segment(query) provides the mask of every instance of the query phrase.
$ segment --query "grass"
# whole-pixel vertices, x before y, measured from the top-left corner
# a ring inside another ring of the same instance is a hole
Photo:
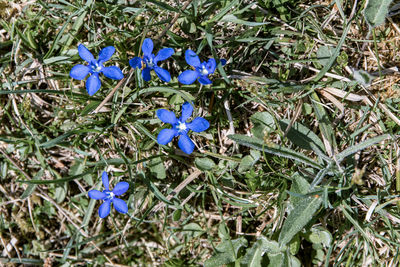
[[[363,13],[367,1],[299,1],[295,0],[251,1],[240,0],[222,1],[205,0],[193,1],[36,1],[0,1],[0,265],[115,266],[397,266],[399,261],[400,237],[399,222],[400,163],[399,136],[400,124],[399,77],[397,73],[399,38],[398,15],[388,18],[383,25],[370,29]],[[178,114],[184,101],[194,101],[195,115],[207,118],[211,126],[207,131],[190,135],[197,145],[190,157],[179,150],[176,141],[166,147],[156,144],[157,133],[164,127],[155,115],[156,109],[167,108]],[[79,43],[85,44],[96,56],[102,47],[112,45],[117,49],[109,64],[119,66],[126,77],[122,82],[102,78],[102,88],[92,97],[87,95],[84,83],[68,77],[72,66],[83,63],[76,51]],[[167,85],[153,76],[151,82],[144,82],[139,70],[131,70],[128,60],[140,54],[141,43],[146,38],[153,38],[156,52],[163,47],[172,47],[176,53],[162,65],[171,72],[172,80]],[[96,214],[100,203],[87,197],[88,190],[102,188],[100,176],[104,170],[109,171],[112,187],[119,181],[129,181],[131,189],[121,197],[128,202],[129,210],[125,216],[114,211],[103,220]],[[211,77],[212,86],[184,85],[178,83],[177,76],[188,68],[183,53],[189,48],[198,53],[202,61],[212,57],[229,61]],[[100,104],[109,95],[109,101]]]

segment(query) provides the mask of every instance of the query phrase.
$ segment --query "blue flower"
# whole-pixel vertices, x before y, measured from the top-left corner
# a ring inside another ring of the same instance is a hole
[[[123,194],[128,190],[129,186],[128,182],[118,182],[112,191],[109,190],[109,181],[107,173],[105,170],[102,174],[102,182],[105,188],[102,192],[97,190],[89,190],[88,194],[90,198],[98,200],[104,200],[104,203],[100,206],[99,210],[99,214],[100,218],[106,217],[110,212],[111,206],[111,202],[113,203],[116,210],[121,213],[127,213],[128,207],[124,201],[114,196],[119,196]]]
[[[86,80],[86,87],[87,91],[90,96],[94,95],[101,87],[101,82],[99,78],[99,74],[102,73],[107,77],[112,79],[119,80],[123,78],[123,74],[121,70],[116,66],[104,67],[103,64],[111,58],[115,51],[115,47],[111,46],[106,47],[100,51],[97,61],[92,54],[84,45],[80,44],[78,47],[78,53],[82,59],[89,63],[89,65],[77,65],[72,68],[70,72],[71,77],[78,80],[83,80],[90,72],[91,76]]]
[[[161,130],[157,138],[157,142],[162,145],[168,144],[174,137],[179,136],[178,145],[181,150],[186,154],[190,154],[193,152],[195,145],[188,136],[187,133],[191,130],[195,132],[200,132],[204,131],[208,129],[210,125],[206,119],[199,117],[194,118],[191,122],[187,123],[188,118],[192,115],[193,109],[192,105],[187,102],[182,105],[182,115],[178,120],[174,113],[165,109],[161,109],[157,110],[157,116],[162,122],[171,124],[173,128],[169,129],[165,129]]]
[[[160,50],[156,56],[152,53],[154,44],[150,38],[146,38],[142,45],[143,58],[135,57],[129,60],[130,66],[134,68],[139,67],[137,68],[142,68],[142,62],[146,65],[142,72],[142,76],[145,81],[150,81],[151,79],[150,70],[154,70],[157,75],[161,80],[168,83],[171,79],[170,73],[166,70],[162,68],[157,65],[158,62],[167,59],[174,54],[174,50],[171,48],[164,48]]]
[[[187,63],[193,67],[194,67],[194,70],[187,70],[180,74],[178,78],[179,82],[183,84],[192,84],[197,78],[199,82],[204,85],[211,84],[211,80],[208,79],[208,75],[213,74],[217,66],[216,62],[214,58],[209,59],[207,62],[201,62],[199,58],[195,52],[189,49],[185,53],[185,58]]]

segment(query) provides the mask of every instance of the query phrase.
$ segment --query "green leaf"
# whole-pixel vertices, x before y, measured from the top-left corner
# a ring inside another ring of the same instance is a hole
[[[59,204],[63,202],[67,194],[67,183],[64,183],[57,187],[56,188],[55,192],[54,197],[57,203]]]
[[[321,244],[325,246],[325,247],[329,247],[333,239],[332,234],[327,230],[322,227],[318,226],[313,226],[307,234],[306,237],[308,241],[314,244]]]
[[[182,209],[176,209],[173,213],[173,221],[175,221],[175,222],[180,220],[182,212]]]
[[[353,78],[359,83],[365,86],[369,86],[376,77],[363,70],[355,70],[353,73]]]
[[[300,238],[298,234],[296,234],[292,239],[288,246],[289,247],[289,251],[291,255],[296,255],[298,252],[300,248],[301,243]]]
[[[253,27],[255,26],[259,26],[267,24],[269,24],[269,22],[251,22],[240,19],[238,19],[235,15],[229,14],[227,15],[226,15],[219,21],[225,22],[229,22],[233,23],[240,24]]]
[[[85,129],[81,130],[73,130],[59,136],[46,142],[39,144],[39,147],[46,148],[50,148],[57,145],[62,142],[69,137],[75,134],[88,133],[92,132],[97,133],[101,133],[97,130],[93,129]]]
[[[28,184],[27,188],[21,196],[20,198],[22,199],[26,199],[27,198],[33,193],[37,185],[35,184]],[[32,179],[37,180],[41,180],[42,175],[43,177],[44,170],[42,169],[38,171]]]
[[[227,13],[237,4],[238,4],[239,0],[234,0],[228,4],[222,9],[218,11],[217,15],[216,15],[209,20],[205,22],[202,23],[202,25],[205,25],[211,22],[218,21]]]
[[[282,247],[289,243],[296,234],[303,229],[306,224],[311,220],[315,213],[319,208],[322,202],[322,198],[317,196],[315,197],[305,197],[295,205],[293,209],[289,214],[282,227],[279,237],[279,242],[281,247]]]
[[[201,158],[196,158],[195,160],[195,164],[197,167],[198,168],[203,171],[209,171],[213,169],[216,165],[214,161],[209,158],[205,157]]]
[[[333,55],[334,49],[333,47],[325,46],[321,46],[317,51],[317,57],[321,65],[325,66],[329,64],[329,61],[330,59]]]
[[[153,175],[159,179],[165,179],[166,177],[166,171],[163,162],[160,157],[156,157],[158,158],[154,158],[150,161],[149,166],[150,171],[152,174]]]
[[[85,2],[85,6],[81,8],[80,12],[82,12],[79,16],[78,18],[74,19],[74,23],[72,27],[68,32],[69,34],[64,35],[59,42],[64,45],[63,46],[59,54],[63,54],[69,47],[73,41],[74,39],[75,41],[76,36],[80,31],[83,25],[83,24],[88,12],[88,8],[92,5],[93,1],[94,0],[89,0]],[[48,56],[51,54],[47,55]]]
[[[220,223],[222,224],[219,224],[218,229],[218,236],[223,240],[228,240],[230,237],[229,233],[229,229],[227,227],[224,223]]]
[[[253,135],[260,139],[264,139],[265,133],[271,132],[276,129],[274,118],[269,112],[258,112],[256,113],[249,118],[253,122],[254,126],[252,130]]]
[[[71,58],[68,56],[56,56],[54,57],[53,57],[43,60],[43,64],[46,65],[48,65],[56,62],[61,63],[67,59]]]
[[[238,171],[242,173],[250,169],[261,157],[261,153],[257,150],[251,150],[250,155],[245,156],[241,161],[240,165],[239,166]]]
[[[243,258],[240,264],[244,264],[246,266],[256,267],[261,266],[262,257],[265,253],[276,254],[280,254],[282,251],[279,245],[276,241],[272,241],[263,236],[261,236],[253,245],[252,247],[246,250],[246,253]]]
[[[188,241],[193,238],[201,236],[204,232],[205,232],[201,226],[196,223],[189,223],[183,227],[184,234],[188,237],[189,237],[189,240],[186,241]]]
[[[373,28],[379,26],[384,23],[389,10],[389,5],[391,4],[392,0],[369,0],[365,9],[364,10],[364,15],[365,19],[371,28]]]
[[[342,35],[335,49],[334,50],[332,55],[329,60],[319,73],[315,76],[314,81],[318,81],[327,73],[334,63],[339,55],[341,50],[341,48],[345,41],[351,25],[353,25],[351,23],[347,23],[342,33]]]
[[[37,185],[35,184],[29,184],[27,188],[21,196],[20,198],[23,199],[25,199],[29,197],[34,191]]]
[[[285,267],[289,266],[287,258],[284,253],[274,254],[268,253],[269,262],[268,267]]]
[[[289,262],[290,262],[289,266],[294,267],[301,267],[302,265],[299,259],[296,257],[292,255],[290,255],[289,258]]]
[[[298,161],[318,169],[323,168],[313,160],[304,155],[291,149],[279,146],[275,144],[271,143],[267,145],[260,140],[256,138],[243,135],[233,134],[235,135],[229,135],[228,137],[238,143],[245,146],[278,156],[280,156]]]
[[[389,134],[386,134],[372,138],[369,139],[363,142],[356,145],[350,147],[344,150],[338,154],[336,156],[337,161],[339,162],[351,155],[358,152],[359,151],[371,146],[384,140],[390,137],[390,135]]]
[[[86,161],[80,159],[76,159],[73,163],[69,170],[68,174],[71,176],[79,175],[82,174],[85,169],[86,165]],[[91,175],[85,175],[83,178],[88,184],[92,186],[94,184],[93,179]]]
[[[221,266],[225,264],[228,264],[237,260],[237,256],[240,248],[243,247],[247,247],[247,240],[243,237],[233,240],[225,240],[220,243],[216,248],[216,253],[209,259],[204,262],[204,266],[207,267],[212,267]]]
[[[325,148],[321,139],[313,132],[307,127],[295,121],[287,134],[288,139],[295,144],[301,148],[314,151],[318,154],[325,152]],[[282,131],[285,131],[290,123],[290,120],[284,119],[279,122]]]
[[[313,101],[312,100],[312,105],[314,109],[314,111],[319,123],[319,127],[322,133],[322,134],[329,143],[329,144],[332,148],[334,152],[335,150],[337,145],[336,143],[336,139],[334,135],[334,131],[330,121],[329,118],[328,114],[322,105],[320,104],[321,102],[316,92],[313,92],[310,96]]]
[[[34,180],[17,180],[17,182],[29,184],[54,184],[68,182],[76,179],[80,179],[86,175],[91,174],[96,170],[92,169],[84,173],[82,173],[78,175],[69,176],[65,178],[53,180],[42,180],[38,179]]]
[[[141,172],[137,175],[141,177],[151,192],[160,200],[165,203],[170,204],[168,205],[173,205],[173,203],[166,198],[158,189],[156,185],[149,179],[147,178],[143,172]]]

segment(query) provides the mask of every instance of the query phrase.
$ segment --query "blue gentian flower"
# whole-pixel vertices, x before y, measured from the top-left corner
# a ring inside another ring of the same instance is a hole
[[[186,101],[182,106],[182,115],[178,120],[174,113],[165,109],[161,109],[157,110],[157,116],[162,122],[171,124],[173,128],[169,129],[165,129],[161,130],[157,137],[157,142],[162,145],[168,144],[174,137],[179,136],[178,145],[181,150],[186,154],[190,154],[193,152],[195,145],[188,136],[189,129],[195,132],[200,132],[204,131],[208,129],[210,125],[208,121],[201,117],[196,117],[190,123],[185,122],[192,116],[193,108],[191,104]]]
[[[157,75],[161,80],[168,83],[171,79],[170,73],[166,70],[162,68],[157,65],[159,61],[165,60],[174,54],[174,50],[171,48],[164,48],[160,50],[156,56],[152,53],[154,44],[150,38],[146,38],[142,45],[143,58],[137,57],[132,58],[129,62],[130,66],[134,68],[139,67],[137,68],[142,68],[142,62],[146,65],[142,72],[142,76],[145,81],[150,81],[151,79],[150,70],[154,70]]]
[[[82,59],[89,63],[89,65],[77,65],[72,68],[70,72],[71,77],[78,80],[83,80],[90,72],[91,76],[86,80],[86,87],[87,91],[90,96],[94,95],[101,87],[101,82],[99,78],[99,74],[102,73],[107,77],[112,79],[119,80],[123,78],[123,74],[119,67],[115,66],[105,67],[102,64],[109,60],[114,53],[116,49],[112,46],[104,47],[100,52],[97,61],[92,54],[84,45],[80,44],[78,47],[78,53]]]
[[[128,182],[118,182],[112,191],[109,190],[109,181],[107,172],[104,171],[102,174],[102,182],[105,188],[102,192],[97,190],[89,190],[88,194],[90,198],[98,200],[104,200],[104,203],[100,206],[99,210],[99,214],[100,218],[106,217],[110,212],[111,206],[111,202],[113,203],[116,210],[121,213],[127,213],[128,207],[124,200],[114,197],[119,196],[123,194],[128,190],[129,186]]]
[[[186,62],[194,68],[194,70],[187,70],[180,74],[178,78],[179,82],[183,84],[192,84],[197,78],[199,82],[204,85],[211,84],[211,80],[209,80],[208,75],[213,74],[217,66],[216,61],[213,57],[206,62],[201,62],[199,58],[195,52],[189,49],[185,53]]]

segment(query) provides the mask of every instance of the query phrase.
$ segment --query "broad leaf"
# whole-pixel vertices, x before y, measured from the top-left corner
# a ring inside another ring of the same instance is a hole
[[[252,131],[253,135],[260,139],[263,139],[266,133],[270,132],[276,129],[276,127],[275,122],[273,117],[270,113],[266,112],[258,112],[251,116],[250,119],[254,125],[254,126],[251,131]]]
[[[200,170],[205,171],[209,171],[213,169],[216,165],[214,161],[209,158],[205,157],[201,158],[196,158],[195,160],[195,164]]]
[[[323,143],[319,137],[315,133],[305,126],[298,122],[294,122],[287,135],[288,139],[295,144],[301,148],[314,151],[318,154],[325,152],[325,149]],[[284,132],[286,130],[291,120],[284,119],[279,122],[280,126]]]
[[[281,247],[285,246],[298,232],[302,230],[307,223],[312,219],[315,213],[319,208],[322,202],[322,198],[318,196],[313,197],[305,197],[296,204],[293,209],[288,216],[282,227],[279,237],[279,242]]]
[[[221,266],[236,261],[238,257],[237,256],[240,248],[242,247],[246,247],[247,245],[247,240],[243,237],[233,240],[225,240],[220,243],[216,248],[216,253],[209,259],[204,262],[204,266],[207,267],[212,267]]]
[[[389,9],[389,5],[391,4],[392,0],[369,0],[365,9],[364,10],[364,16],[369,26],[373,28],[379,26],[384,23],[387,13],[388,15]]]
[[[334,48],[333,47],[325,46],[321,46],[317,51],[317,57],[320,63],[324,66],[328,64],[330,59],[333,55],[334,51]]]
[[[238,171],[242,173],[250,169],[261,157],[261,153],[257,150],[251,150],[250,155],[245,156],[241,161],[239,166]]]
[[[152,174],[153,175],[159,179],[165,179],[166,177],[166,171],[163,163],[161,159],[161,157],[158,157],[154,158],[150,161],[149,166],[150,171]]]
[[[253,244],[252,248],[247,249],[246,253],[241,262],[242,265],[254,267],[262,266],[261,263],[263,254],[266,253],[270,253],[270,255],[281,254],[282,252],[281,248],[280,248],[278,243],[275,241],[268,240],[266,237],[262,236]]]

